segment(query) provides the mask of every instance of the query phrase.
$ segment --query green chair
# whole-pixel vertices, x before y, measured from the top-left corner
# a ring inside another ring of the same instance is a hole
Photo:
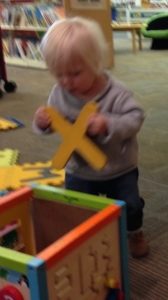
[[[144,37],[151,38],[152,40],[151,49],[157,50],[168,49],[168,13],[159,13],[159,14],[152,16],[147,22],[147,23],[142,26],[141,31],[141,32]]]

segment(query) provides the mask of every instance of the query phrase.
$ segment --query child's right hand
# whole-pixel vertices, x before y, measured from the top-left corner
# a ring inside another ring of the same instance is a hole
[[[35,118],[34,116],[35,123],[37,126],[39,128],[43,130],[47,129],[49,126],[50,128],[51,122],[50,118],[45,108],[45,106],[40,106],[42,107],[39,107],[35,113]]]

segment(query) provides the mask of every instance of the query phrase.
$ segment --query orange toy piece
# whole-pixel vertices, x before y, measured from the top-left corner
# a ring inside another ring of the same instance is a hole
[[[107,161],[107,159],[104,153],[85,135],[87,128],[87,122],[89,115],[97,111],[97,106],[95,102],[91,102],[86,104],[82,110],[76,121],[72,125],[62,116],[61,116],[59,112],[50,107],[46,108],[47,112],[51,119],[52,125],[52,129],[59,132],[63,138],[63,142],[60,146],[55,155],[52,161],[53,167],[59,170],[64,168],[66,164],[73,152],[73,151],[77,151],[93,168],[98,170],[103,168]]]

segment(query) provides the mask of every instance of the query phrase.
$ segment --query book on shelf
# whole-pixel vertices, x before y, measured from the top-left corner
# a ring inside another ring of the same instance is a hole
[[[42,61],[42,58],[39,47],[39,42],[37,41],[32,41],[24,39],[15,38],[11,40],[7,39],[3,39],[3,48],[5,56],[10,57],[15,57],[20,58],[24,60],[27,59],[38,60]]]
[[[3,39],[2,41],[3,51],[5,56],[8,57],[10,56],[9,45],[8,44],[8,40],[7,39]]]
[[[0,8],[0,19],[1,25],[11,25],[12,21],[12,13],[13,9],[12,7],[8,8],[4,7],[6,6],[1,5]]]
[[[47,27],[51,26],[56,20],[60,20],[59,19],[58,17],[52,9],[42,9],[41,12],[44,19],[47,25]]]
[[[48,28],[51,25],[57,20],[58,20],[64,16],[64,12],[63,11],[60,7],[56,8],[55,7],[51,5],[41,4],[37,5],[36,3],[35,5],[29,4],[23,4],[22,6],[20,5],[11,6],[7,8],[8,7],[2,6],[0,9],[0,20],[2,25],[6,25],[16,27],[44,27]]]
[[[37,6],[35,6],[34,9],[34,13],[36,20],[36,21],[38,25],[38,26],[42,27],[46,27],[47,25],[45,20],[43,16],[39,7]]]
[[[32,59],[37,60],[42,60],[42,58],[39,48],[39,44],[38,42],[34,42],[29,40],[27,41],[28,47],[32,56]]]
[[[15,43],[14,39],[10,39],[12,38],[8,39],[8,46],[9,52],[11,57],[19,57],[19,53],[17,49],[17,47]]]
[[[23,7],[23,11],[25,15],[26,20],[27,18],[28,26],[36,27],[38,25],[36,19],[34,12],[34,7],[32,6],[24,5]]]
[[[26,57],[26,50],[25,52],[23,46],[22,48],[22,43],[21,39],[15,38],[14,41],[16,45],[16,49],[17,53],[20,58],[25,59]]]
[[[11,25],[15,27],[26,26],[26,21],[22,12],[22,7],[17,7],[19,6],[15,7],[14,11],[13,9],[12,20]]]

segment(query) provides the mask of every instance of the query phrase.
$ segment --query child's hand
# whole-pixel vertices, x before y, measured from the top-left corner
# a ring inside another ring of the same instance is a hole
[[[45,109],[45,106],[41,106],[43,107],[39,107],[36,112],[35,115],[35,122],[38,127],[43,130],[48,129],[46,128],[50,127],[51,123],[51,121],[48,114]]]
[[[95,113],[96,114],[92,114],[89,118],[88,121],[88,125],[87,132],[90,136],[101,135],[99,134],[106,135],[107,133],[107,122],[106,118],[103,114]]]

